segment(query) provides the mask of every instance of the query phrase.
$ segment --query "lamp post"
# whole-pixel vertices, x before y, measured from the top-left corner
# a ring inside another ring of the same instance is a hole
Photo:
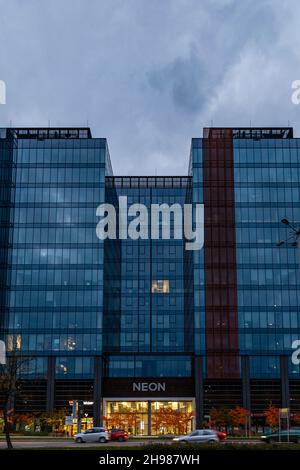
[[[286,239],[278,242],[277,245],[279,247],[285,244],[291,243],[291,246],[297,247],[298,249],[298,257],[299,267],[300,265],[300,227],[296,227],[291,223],[290,223],[288,219],[284,218],[280,221],[282,223],[290,228],[290,236]]]

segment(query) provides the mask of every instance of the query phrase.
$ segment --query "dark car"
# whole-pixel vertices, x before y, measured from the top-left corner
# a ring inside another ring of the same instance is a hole
[[[125,430],[119,429],[111,429],[110,433],[110,437],[112,441],[114,440],[116,441],[123,442],[128,440],[128,434]]]
[[[290,429],[290,431],[284,430],[279,433],[278,431],[276,432],[264,435],[261,436],[261,440],[267,443],[278,442],[287,442],[300,443],[300,429]]]

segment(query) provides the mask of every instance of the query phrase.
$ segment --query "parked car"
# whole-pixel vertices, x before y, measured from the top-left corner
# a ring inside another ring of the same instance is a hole
[[[220,441],[226,440],[227,438],[227,433],[225,432],[220,431],[216,430],[213,430],[217,435]]]
[[[110,436],[111,440],[120,441],[118,442],[123,442],[128,440],[128,434],[125,430],[112,428],[110,431]]]
[[[84,432],[75,434],[74,437],[75,442],[79,443],[88,442],[95,442],[104,443],[110,440],[110,434],[105,428],[101,427],[93,427],[95,428],[90,428],[85,431]]]
[[[173,441],[177,442],[188,443],[212,443],[219,442],[219,438],[216,432],[212,430],[208,429],[200,429],[194,431],[187,435],[180,436],[173,439]]]
[[[278,442],[287,442],[300,443],[300,429],[290,429],[290,431],[284,430],[280,432],[282,433],[277,432],[271,433],[264,435],[261,436],[261,440],[267,443]]]

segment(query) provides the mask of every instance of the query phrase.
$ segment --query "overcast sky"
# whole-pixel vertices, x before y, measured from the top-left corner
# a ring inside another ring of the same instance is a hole
[[[291,103],[291,82],[300,78],[300,4],[297,0],[69,0],[0,0],[0,79],[6,82],[7,90],[6,105],[0,105],[0,127],[8,126],[11,120],[13,126],[49,126],[76,126],[90,126],[94,137],[107,137],[115,175],[186,174],[191,137],[201,137],[203,126],[249,126],[279,126],[294,125],[296,136],[300,136],[300,106]]]

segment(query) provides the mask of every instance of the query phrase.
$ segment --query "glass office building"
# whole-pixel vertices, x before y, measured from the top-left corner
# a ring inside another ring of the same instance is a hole
[[[238,404],[250,410],[258,420],[269,403],[300,412],[300,368],[292,363],[292,342],[300,338],[300,316],[299,263],[297,248],[290,243],[278,247],[277,242],[288,237],[287,227],[279,221],[287,217],[297,228],[300,224],[300,140],[294,137],[292,128],[205,128],[202,137],[192,139],[188,174],[176,177],[122,177],[113,175],[106,139],[92,138],[89,128],[27,129],[0,129],[0,243],[0,338],[5,339],[8,353],[15,351],[30,358],[19,378],[22,392],[16,397],[15,410],[23,412],[39,412],[65,408],[69,414],[71,400],[83,400],[85,412],[96,424],[105,418],[116,424],[122,419],[132,433],[142,435],[179,431],[162,424],[161,416],[172,409],[186,417],[186,431],[200,425],[212,408],[232,408]],[[172,230],[170,239],[98,239],[96,233],[98,204],[109,203],[118,209],[119,196],[126,196],[128,205],[142,204],[149,209],[151,204],[204,204],[204,248],[198,251],[185,250],[185,239],[176,239]]]

